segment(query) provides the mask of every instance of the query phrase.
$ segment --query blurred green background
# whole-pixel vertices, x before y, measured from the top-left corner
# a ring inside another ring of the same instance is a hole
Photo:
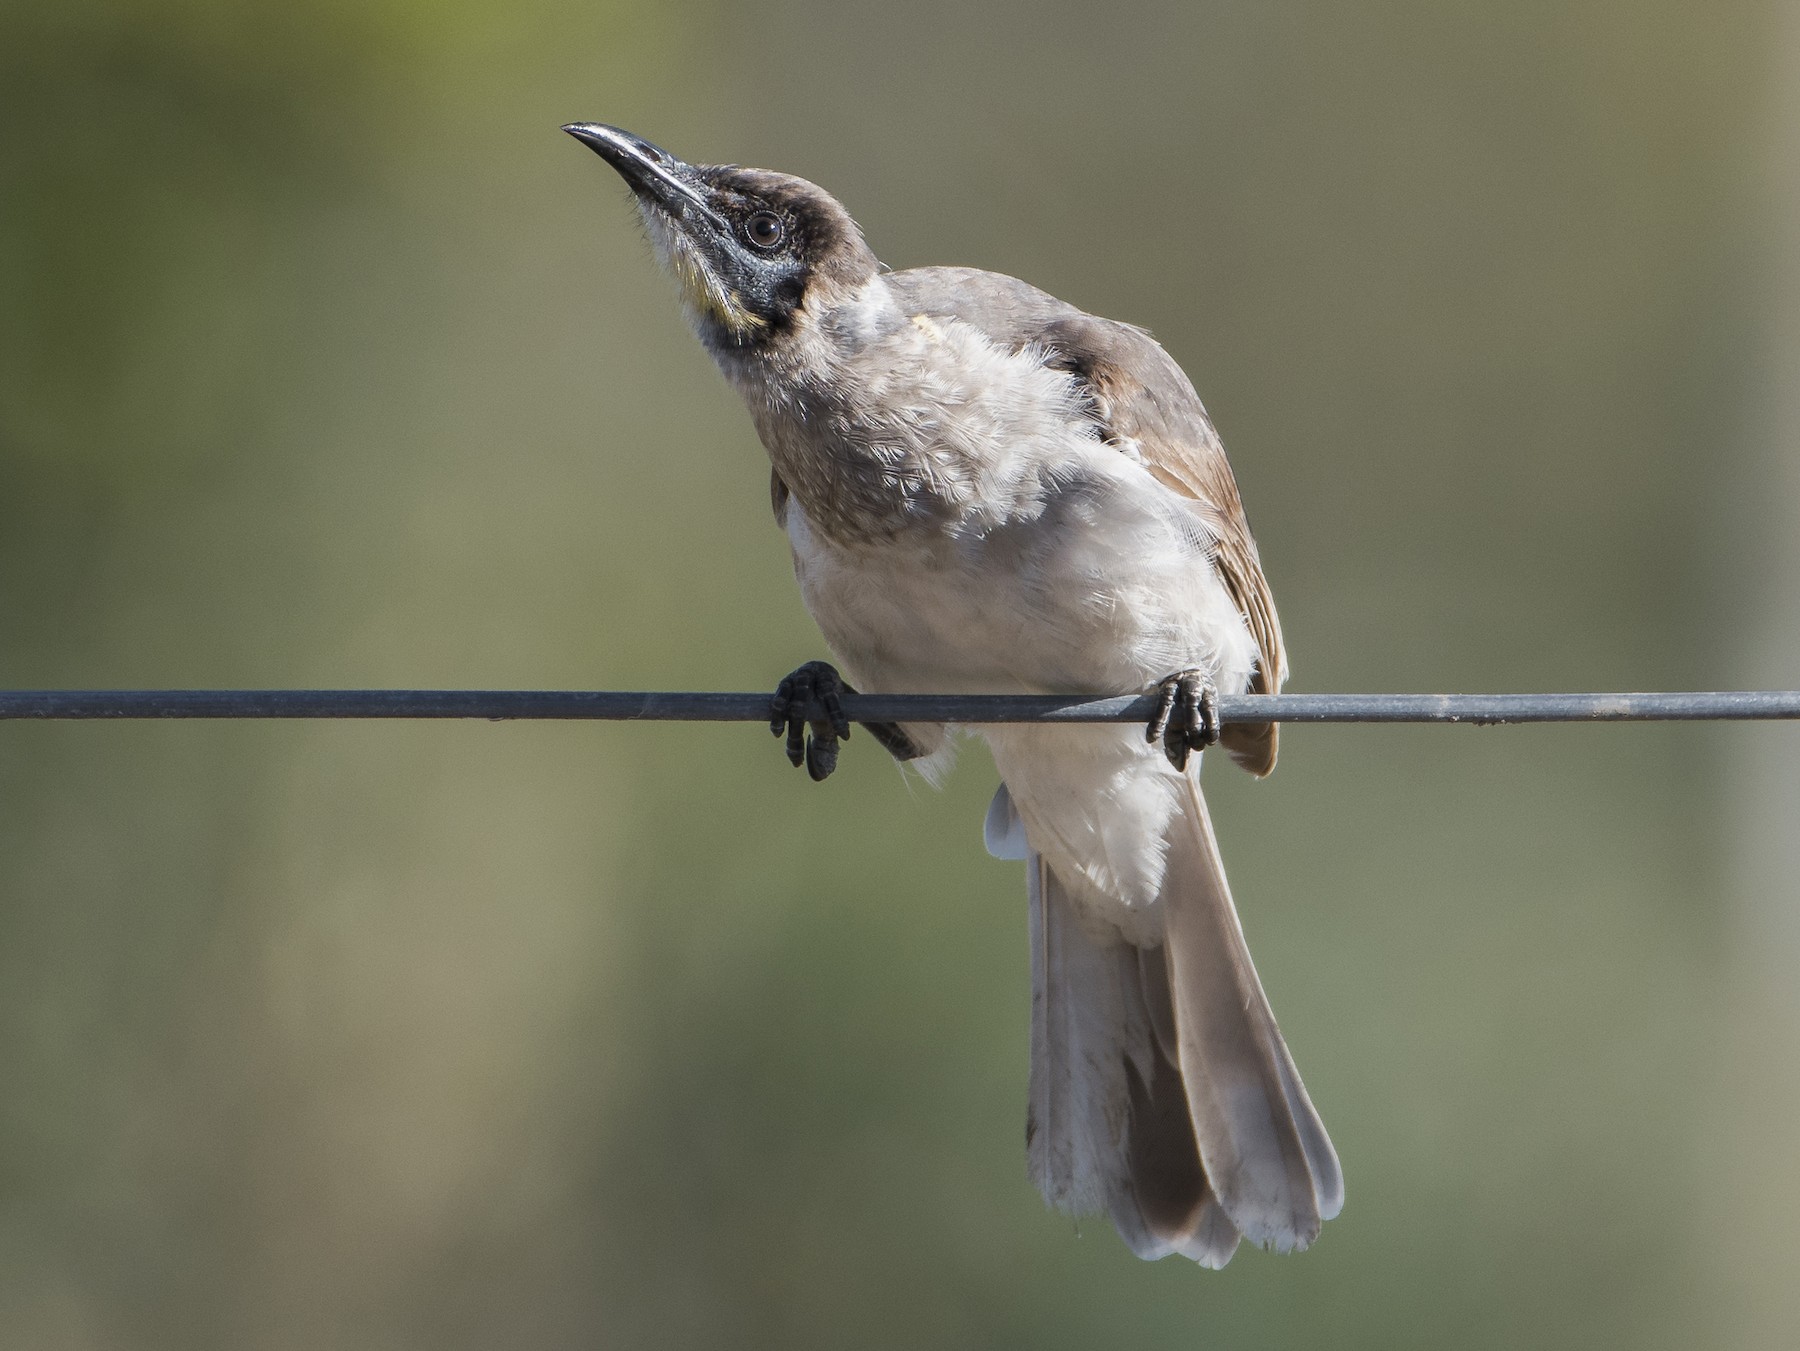
[[[1788,639],[1800,498],[1779,397],[1795,364],[1770,298],[1792,295],[1800,211],[1784,214],[1800,24],[1771,4],[1558,3],[716,4],[444,0],[7,0],[0,8],[0,685],[762,688],[823,647],[798,603],[750,423],[685,330],[615,178],[557,124],[615,121],[694,159],[752,162],[811,176],[844,198],[887,263],[987,265],[1155,331],[1194,377],[1232,448],[1304,690],[1515,690],[1800,684]],[[1213,807],[1260,969],[1347,1169],[1348,1208],[1304,1257],[1242,1252],[1223,1275],[1133,1260],[1107,1226],[1048,1214],[1023,1173],[1028,984],[1020,871],[980,850],[992,768],[974,751],[942,794],[908,783],[865,737],[826,787],[804,782],[756,727],[202,723],[0,726],[0,1343],[25,1348],[756,1346],[1661,1347],[1788,1344],[1800,1245],[1800,1057],[1781,1020],[1794,873],[1771,864],[1800,816],[1793,728],[1293,729],[1271,782],[1211,769]]]

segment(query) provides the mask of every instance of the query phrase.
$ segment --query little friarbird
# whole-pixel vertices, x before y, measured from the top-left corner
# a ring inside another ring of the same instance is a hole
[[[964,268],[884,269],[846,209],[818,186],[785,174],[730,165],[692,165],[617,127],[585,123],[564,127],[622,175],[699,338],[745,403],[772,464],[771,494],[805,602],[842,669],[810,661],[781,683],[771,714],[794,762],[825,778],[849,729],[839,699],[851,686],[877,693],[1162,693],[1150,727],[980,725],[1002,779],[985,821],[989,852],[1026,863],[1033,988],[1027,1146],[1030,1175],[1051,1205],[1076,1213],[1105,1212],[1139,1257],[1179,1254],[1221,1268],[1242,1239],[1279,1250],[1304,1249],[1343,1205],[1340,1164],[1274,1020],[1244,940],[1198,780],[1200,753],[1215,744],[1256,776],[1275,766],[1274,725],[1217,725],[1216,694],[1279,691],[1287,665],[1275,608],[1220,439],[1185,373],[1143,329],[1087,314],[1011,277]],[[889,751],[935,777],[951,754],[947,727],[907,724],[870,728]]]

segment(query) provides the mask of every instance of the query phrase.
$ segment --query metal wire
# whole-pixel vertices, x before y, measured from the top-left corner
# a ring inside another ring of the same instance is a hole
[[[770,718],[770,693],[454,690],[0,690],[0,720],[209,719],[440,719],[760,722]],[[1223,723],[1513,723],[1800,719],[1800,691],[1496,694],[1302,694],[1219,696],[1219,714]],[[1059,723],[1142,722],[1151,717],[1155,696],[1096,697],[1085,695],[914,695],[844,695],[844,713],[858,722]]]

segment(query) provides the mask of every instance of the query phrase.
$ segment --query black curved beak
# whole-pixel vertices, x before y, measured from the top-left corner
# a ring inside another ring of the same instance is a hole
[[[586,145],[613,167],[636,193],[651,200],[673,214],[680,214],[684,208],[696,208],[708,216],[712,214],[705,197],[695,184],[696,175],[691,166],[646,140],[620,128],[597,123],[573,123],[561,129]]]

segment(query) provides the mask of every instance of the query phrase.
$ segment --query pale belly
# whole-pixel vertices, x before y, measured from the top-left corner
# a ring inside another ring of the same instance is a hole
[[[1117,452],[1100,448],[1094,473],[1036,503],[1030,513],[974,529],[932,525],[891,540],[844,548],[816,534],[797,500],[789,506],[787,526],[803,600],[854,683],[878,692],[1138,692],[1180,669],[1202,668],[1225,693],[1246,689],[1256,660],[1254,639],[1214,566],[1187,506],[1135,465],[1116,466]]]
[[[1100,460],[1096,475],[1032,515],[975,533],[930,529],[896,540],[846,550],[818,536],[797,503],[790,504],[787,525],[803,597],[850,681],[866,691],[892,693],[1136,693],[1181,669],[1200,668],[1226,693],[1246,690],[1255,662],[1255,641],[1183,512],[1188,509],[1148,474]],[[989,744],[1032,843],[1088,906],[1140,942],[1155,941],[1165,828],[1175,807],[1175,772],[1138,726],[1045,727],[992,725],[974,728]]]

